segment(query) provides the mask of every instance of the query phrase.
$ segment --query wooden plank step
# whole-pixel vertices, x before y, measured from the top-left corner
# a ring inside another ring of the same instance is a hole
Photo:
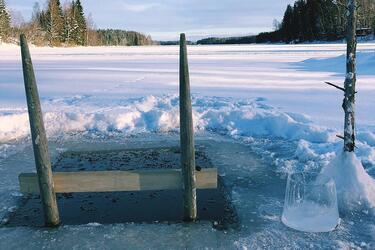
[[[157,170],[145,170],[123,171],[93,171],[71,172],[54,172],[53,176],[55,192],[60,193],[91,192],[105,192],[128,191],[164,190],[178,189],[182,189],[182,180],[181,169],[159,169]],[[213,189],[217,188],[217,168],[210,168],[196,171],[196,184],[198,189]],[[19,174],[20,191],[25,194],[39,194],[39,186],[36,173],[23,173]]]

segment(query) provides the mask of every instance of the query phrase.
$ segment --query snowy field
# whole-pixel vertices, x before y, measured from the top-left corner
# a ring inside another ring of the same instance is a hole
[[[290,248],[375,248],[375,197],[367,204],[360,204],[354,208],[340,207],[341,224],[335,232],[320,234],[306,234],[287,229],[280,221],[287,173],[298,170],[319,170],[330,162],[343,144],[335,135],[343,133],[342,93],[324,84],[324,80],[342,85],[345,71],[345,44],[319,44],[312,45],[192,46],[188,48],[193,98],[194,120],[199,143],[205,145],[221,175],[225,176],[241,221],[241,228],[224,232],[215,230],[207,223],[192,225],[100,225],[64,226],[56,230],[0,228],[0,249],[20,247],[47,248],[68,246],[77,248],[109,248],[128,246],[134,248],[149,246],[160,248],[209,248],[244,249],[285,247]],[[79,48],[31,48],[50,146],[51,153],[55,155],[61,150],[90,147],[99,141],[107,147],[152,144],[176,144],[178,136],[178,47],[174,46],[154,47]],[[34,170],[30,145],[28,122],[19,47],[2,45],[0,49],[0,218],[14,208],[19,195],[17,175],[21,172],[29,172]],[[375,177],[375,44],[367,43],[358,45],[357,146],[356,153],[371,176]]]

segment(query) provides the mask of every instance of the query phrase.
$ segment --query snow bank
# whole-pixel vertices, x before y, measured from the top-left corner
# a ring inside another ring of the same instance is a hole
[[[285,112],[267,104],[265,98],[257,98],[241,100],[221,97],[210,97],[194,95],[192,103],[195,129],[220,132],[237,138],[241,137],[245,141],[251,141],[253,137],[273,139],[280,139],[296,143],[295,152],[287,156],[284,164],[274,158],[276,165],[290,164],[289,159],[299,163],[299,164],[320,166],[325,165],[330,161],[343,142],[335,137],[338,132],[316,125],[306,115]],[[148,96],[140,98],[109,99],[88,95],[78,95],[70,97],[50,99],[43,101],[42,105],[47,133],[48,137],[59,137],[71,133],[76,133],[113,135],[120,133],[126,135],[140,133],[179,131],[179,101],[177,95]],[[0,114],[0,144],[10,144],[14,141],[22,140],[29,137],[29,128],[28,115],[26,109],[1,109]],[[370,131],[363,131],[358,133],[357,154],[363,162],[375,165],[375,135]],[[0,155],[9,152],[9,147],[2,146],[0,150]],[[293,171],[293,168],[285,168],[284,171]]]
[[[332,162],[322,169],[320,176],[323,180],[327,180],[331,178],[335,180],[339,201],[342,205],[339,208],[353,207],[364,205],[375,208],[375,181],[372,177],[368,175],[361,162],[356,156],[355,153],[339,151],[336,156],[332,161]]]
[[[370,146],[375,147],[375,134],[374,134],[369,131],[363,131],[358,133],[357,134],[357,139],[358,139],[363,142],[369,145]]]
[[[345,65],[346,61],[346,54],[342,54],[342,55],[334,57],[324,58],[313,58],[305,60],[297,64],[297,65],[301,67],[305,70],[312,71],[323,71],[328,72],[345,73],[345,68],[341,65]],[[374,75],[375,69],[375,55],[373,50],[369,52],[357,52],[357,73],[361,75]]]
[[[103,101],[92,96],[78,96],[66,98],[52,99],[43,103],[45,124],[48,135],[52,136],[75,132],[99,132],[107,134],[116,133],[126,133],[124,134],[147,132],[165,132],[179,130],[179,117],[178,96],[151,96],[129,100]],[[194,124],[197,130],[205,130],[225,132],[231,135],[278,137],[295,140],[303,139],[312,142],[326,142],[331,140],[332,132],[312,124],[306,116],[286,113],[264,103],[262,99],[256,99],[235,101],[229,98],[209,97],[194,96],[193,103]],[[29,136],[29,128],[27,111],[7,112],[0,113],[0,142],[4,143],[14,140],[22,139]]]

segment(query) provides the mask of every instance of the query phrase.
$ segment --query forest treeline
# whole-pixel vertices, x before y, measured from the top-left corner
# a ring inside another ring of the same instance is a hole
[[[197,41],[197,44],[203,44],[201,45],[210,44],[244,44],[255,43],[256,41],[256,36],[244,36],[240,37],[218,38],[214,37],[202,39]]]
[[[147,36],[138,32],[113,29],[96,29],[93,19],[91,15],[86,16],[80,0],[73,0],[61,5],[60,0],[47,0],[44,8],[41,8],[38,2],[34,3],[32,18],[28,23],[21,20],[16,20],[17,25],[11,25],[11,19],[17,18],[17,15],[13,16],[7,10],[4,0],[0,0],[0,42],[12,42],[17,41],[20,34],[24,33],[33,44],[41,46],[110,46],[114,46],[151,45],[153,42],[150,36]]]
[[[300,42],[320,40],[325,41],[343,39],[345,36],[346,30],[347,8],[346,10],[347,0],[297,0],[292,7],[292,5],[287,6],[282,22],[278,26],[275,31],[262,33],[256,37],[256,42]],[[375,0],[358,0],[358,32],[363,35],[374,33],[375,27]]]
[[[80,0],[73,0],[61,5],[60,0],[47,0],[43,9],[37,1],[34,6],[31,20],[27,22],[18,19],[17,15],[7,11],[4,0],[0,0],[0,41],[11,42],[17,41],[20,33],[25,33],[31,42],[40,46],[71,46],[78,45],[87,46],[148,45],[153,44],[151,37],[138,32],[112,29],[96,29],[91,15],[86,16]],[[347,0],[298,0],[292,5],[287,5],[282,22],[274,22],[275,30],[271,32],[266,32],[251,36],[220,38],[208,38],[197,41],[197,44],[237,44],[256,43],[277,42],[296,43],[310,41],[331,41],[345,38],[346,17],[346,6]],[[359,4],[358,13],[358,20],[359,34],[364,35],[375,33],[375,0],[358,0]],[[177,44],[173,42],[160,42],[160,44]]]
[[[347,13],[346,6],[347,0],[298,0],[292,5],[288,5],[285,11],[282,21],[274,23],[275,31],[261,33],[255,36],[249,36],[233,38],[208,38],[197,41],[198,44],[226,44],[279,42],[294,43],[310,41],[330,41],[344,39],[345,35]],[[375,32],[375,0],[358,0],[359,5],[358,12],[358,33],[361,35],[368,35]]]

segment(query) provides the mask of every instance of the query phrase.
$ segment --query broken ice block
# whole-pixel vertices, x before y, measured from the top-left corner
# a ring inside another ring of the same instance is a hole
[[[336,189],[334,181],[331,179],[325,182],[322,182],[317,179],[317,173],[307,173],[294,173],[289,175],[288,178],[286,190],[284,207],[282,217],[282,222],[289,227],[300,231],[311,232],[328,232],[334,230],[339,223],[339,217],[337,199]]]

